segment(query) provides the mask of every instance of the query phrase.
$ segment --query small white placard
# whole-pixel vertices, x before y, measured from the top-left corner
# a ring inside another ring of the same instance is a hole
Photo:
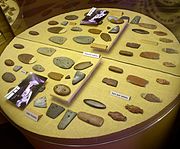
[[[93,7],[92,7],[88,13],[87,16],[90,16],[95,12],[97,8]]]
[[[100,58],[100,55],[98,54],[93,53],[89,52],[83,52],[84,57],[85,56],[88,56],[94,58]]]
[[[111,94],[110,92],[111,96],[113,96],[124,99],[124,100],[128,100],[129,101],[131,97],[131,96],[126,95],[118,92],[112,91],[111,90]]]
[[[43,114],[40,114],[34,111],[27,109],[25,111],[25,115],[29,118],[37,122],[40,118],[42,115]]]

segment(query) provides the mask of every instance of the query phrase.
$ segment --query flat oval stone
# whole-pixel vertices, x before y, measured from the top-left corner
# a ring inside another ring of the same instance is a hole
[[[53,59],[53,63],[57,66],[64,69],[69,69],[73,66],[75,62],[71,59],[67,57],[57,57]]]
[[[74,15],[69,15],[65,16],[65,19],[68,20],[74,20],[78,19],[78,16]]]
[[[120,50],[119,53],[121,55],[128,56],[132,57],[130,56],[133,56],[133,52],[122,50]]]
[[[23,49],[25,47],[21,44],[14,44],[13,47],[17,49]]]
[[[158,60],[160,55],[159,53],[153,52],[141,52],[140,55],[141,57],[149,59]]]
[[[36,60],[32,54],[22,54],[18,55],[19,62],[20,61],[23,63],[27,64],[31,64],[35,62],[36,62]]]
[[[37,49],[37,52],[43,55],[50,56],[53,54],[55,53],[53,52],[57,51],[53,48],[45,47],[41,47]]]
[[[51,25],[56,25],[60,24],[56,21],[52,20],[53,21],[49,21],[48,24]]]
[[[162,51],[167,53],[170,54],[178,54],[178,51],[174,49],[170,48],[163,48]]]
[[[81,44],[91,44],[95,39],[93,37],[89,36],[76,36],[78,37],[74,37],[73,40],[78,43]]]
[[[155,31],[153,32],[155,35],[162,36],[166,36],[167,34],[167,33],[160,31]]]
[[[121,113],[116,111],[117,112],[108,112],[108,114],[113,120],[118,121],[126,121],[127,119],[128,118]]]
[[[82,62],[75,65],[74,68],[76,70],[83,70],[92,66],[93,64],[92,65],[91,61],[86,61],[88,62]]]
[[[176,67],[176,65],[170,62],[163,62],[163,65],[167,67]]]
[[[120,24],[124,23],[124,20],[120,18],[118,18],[114,16],[108,16],[108,18],[107,18],[109,22],[113,23],[114,24]]]
[[[116,26],[112,28],[108,33],[118,34],[117,33],[119,32],[120,28],[119,26]]]
[[[108,42],[112,40],[110,35],[106,33],[101,33],[100,37],[105,41]]]
[[[173,40],[166,38],[159,38],[159,41],[166,43],[172,43],[173,41]]]
[[[40,34],[36,31],[29,31],[29,34],[35,36],[39,35]]]
[[[137,76],[132,75],[128,75],[127,80],[128,82],[141,87],[144,87],[150,82],[146,80]]]
[[[118,85],[118,81],[114,79],[108,78],[104,77],[106,78],[103,78],[102,82],[108,85],[115,87]]]
[[[136,114],[143,114],[143,109],[140,108],[140,107],[132,105],[127,104],[125,107],[129,112]]]
[[[10,59],[7,59],[4,61],[5,65],[9,66],[13,66],[14,65],[14,61]]]
[[[139,26],[142,27],[149,29],[156,29],[157,27],[157,26],[153,24],[143,23],[138,23]]]
[[[161,102],[160,98],[159,98],[153,94],[151,93],[143,93],[142,92],[141,97],[150,102]]]
[[[92,28],[88,30],[89,33],[96,34],[100,34],[102,31],[103,30]]]
[[[47,29],[50,33],[58,34],[63,33],[67,32],[65,31],[67,30],[63,27],[51,27]]]
[[[109,66],[109,70],[117,73],[123,73],[123,69],[120,68],[115,66]]]
[[[132,29],[133,32],[141,34],[149,34],[149,32],[145,30],[139,29]]]
[[[72,83],[74,85],[75,85],[84,79],[86,75],[85,73],[78,71],[77,70],[73,78]]]
[[[140,46],[140,44],[132,42],[127,42],[126,44],[126,48],[127,47],[138,49]]]
[[[53,36],[49,38],[50,41],[57,44],[61,45],[64,44],[67,39],[67,38],[59,36]]]
[[[10,72],[6,72],[2,75],[2,79],[6,82],[11,83],[15,81],[16,79],[16,77],[14,76],[15,75]]]
[[[38,72],[42,72],[46,70],[45,69],[42,65],[38,64],[37,64],[33,66],[32,69]]]
[[[81,32],[82,30],[82,28],[78,27],[72,27],[71,30],[74,31]]]
[[[66,85],[62,84],[57,84],[59,85],[55,85],[53,89],[56,94],[62,96],[66,96],[70,94],[71,93],[71,89]]]
[[[48,75],[48,77],[54,80],[59,81],[63,78],[64,75],[60,73],[54,72],[49,72]]]
[[[170,82],[164,79],[158,78],[157,77],[156,82],[163,85],[169,85],[170,83]]]
[[[90,106],[96,108],[101,109],[105,109],[106,107],[107,106],[102,103],[96,100],[92,99],[86,99],[82,100],[85,101],[83,102]]]

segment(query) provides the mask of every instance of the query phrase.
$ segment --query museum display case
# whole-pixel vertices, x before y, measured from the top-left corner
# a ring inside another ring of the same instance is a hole
[[[131,1],[115,0],[61,1],[19,0],[18,3],[22,16],[19,25],[15,30],[11,24],[8,25],[15,36],[6,47],[0,57],[1,75],[0,86],[1,90],[0,95],[0,105],[2,113],[13,125],[17,127],[35,148],[58,148],[69,149],[80,148],[87,149],[126,148],[131,149],[158,148],[162,147],[172,127],[179,109],[180,100],[180,51],[178,29],[178,25],[179,2],[156,1],[152,0],[146,1]],[[5,36],[1,36],[2,43]],[[164,12],[168,9],[170,13]]]

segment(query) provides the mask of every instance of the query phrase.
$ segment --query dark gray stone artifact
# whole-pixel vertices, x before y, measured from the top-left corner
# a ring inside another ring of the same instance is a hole
[[[94,42],[92,41],[96,40],[92,37],[90,36],[76,36],[78,37],[74,37],[73,40],[78,43],[81,44],[90,44]]]
[[[15,81],[16,79],[16,77],[14,76],[15,75],[10,72],[6,72],[2,75],[2,79],[6,82],[11,83]]]
[[[71,89],[66,85],[62,84],[57,84],[59,85],[55,85],[53,89],[56,94],[62,96],[66,96],[70,94],[71,93]]]
[[[78,71],[77,70],[73,78],[72,83],[74,85],[78,83],[84,79],[86,75],[85,73]]]
[[[38,72],[42,72],[46,70],[45,69],[42,65],[38,64],[37,64],[33,66],[32,69]]]
[[[64,44],[67,39],[67,38],[60,36],[53,36],[49,38],[50,41],[57,44],[61,45]]]
[[[54,54],[56,50],[53,48],[45,47],[41,47],[37,49],[37,52],[43,55],[50,56]]]

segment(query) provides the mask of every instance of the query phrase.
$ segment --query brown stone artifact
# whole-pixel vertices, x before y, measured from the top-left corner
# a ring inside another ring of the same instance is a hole
[[[154,31],[153,33],[159,36],[166,36],[167,34],[167,33],[160,31]]]
[[[121,113],[119,112],[108,112],[108,114],[113,120],[118,121],[126,121],[127,119],[128,118]]]
[[[55,53],[53,52],[57,51],[53,48],[45,47],[41,47],[37,49],[37,52],[43,55],[50,56],[53,54]]]
[[[71,59],[67,57],[56,57],[53,59],[53,63],[57,66],[64,69],[69,69],[73,66],[75,62]]]
[[[139,56],[144,58],[158,60],[160,55],[161,54],[154,52],[142,52],[139,54],[141,55]]]
[[[108,85],[115,87],[118,85],[118,81],[110,78],[103,78],[102,82]]]
[[[48,75],[48,77],[54,80],[59,81],[63,78],[64,75],[60,73],[54,72],[49,72]]]
[[[90,106],[96,108],[101,109],[105,109],[106,107],[106,105],[105,105],[99,101],[92,99],[86,99],[82,100],[85,101],[83,102]]]
[[[13,47],[17,49],[23,49],[25,47],[21,44],[14,44]]]
[[[58,34],[66,32],[65,28],[63,27],[51,27],[47,29],[50,33]]]
[[[108,70],[109,69],[111,71],[118,73],[123,73],[123,69],[120,68],[115,66],[109,66]]]
[[[88,32],[94,34],[99,34],[103,31],[98,29],[93,28],[91,29],[89,29]]]
[[[158,78],[157,77],[156,82],[163,85],[169,85],[170,83],[170,82],[164,79]]]
[[[163,65],[167,67],[176,67],[176,65],[170,62],[163,62]]]
[[[66,85],[62,84],[57,84],[59,85],[55,85],[53,89],[56,94],[62,96],[66,96],[70,94],[71,93],[71,89]]]
[[[153,94],[151,93],[143,93],[142,92],[141,97],[150,102],[161,102],[160,98],[159,98]]]
[[[10,59],[7,59],[4,61],[5,65],[9,66],[13,66],[14,65],[14,61]]]
[[[45,69],[42,65],[38,64],[37,64],[33,66],[32,69],[38,72],[42,72],[46,70]]]
[[[140,44],[131,42],[127,42],[126,45],[128,47],[138,49],[140,46]]]
[[[19,62],[20,61],[23,63],[27,64],[31,64],[35,62],[36,62],[36,60],[32,54],[22,54],[18,55]]]
[[[64,44],[67,39],[67,38],[60,36],[53,36],[49,38],[49,42],[50,41],[57,44],[61,45]]]
[[[149,29],[156,29],[157,27],[157,26],[153,24],[143,23],[138,23],[139,26],[142,27]]]
[[[65,16],[65,19],[68,20],[74,20],[78,19],[78,16],[74,15],[69,15]]]
[[[39,35],[40,34],[36,31],[29,31],[29,34],[35,36]]]
[[[119,53],[120,55],[129,56],[129,57],[133,56],[133,52],[122,50],[120,50]]]
[[[53,21],[49,21],[48,24],[51,25],[55,25],[60,24],[56,21],[52,20]]]
[[[12,83],[13,82],[16,80],[16,77],[14,76],[15,75],[10,72],[6,72],[2,75],[2,79],[6,82]]]
[[[168,48],[163,48],[162,51],[167,53],[170,54],[178,54],[178,51],[176,49]]]
[[[146,80],[137,76],[132,75],[128,75],[127,80],[129,82],[133,84],[141,87],[144,87],[150,82]]]
[[[100,127],[101,126],[103,125],[104,121],[104,119],[102,117],[88,113],[84,112],[78,112],[77,117],[81,120],[89,124]]]
[[[92,65],[91,61],[86,61],[88,62],[81,62],[75,65],[74,68],[76,70],[83,70],[92,66],[93,64]]]
[[[166,38],[159,38],[159,41],[166,43],[172,43],[173,41],[173,40]]]
[[[137,106],[127,104],[125,107],[126,109],[132,113],[139,114],[143,114],[143,109],[142,109]]]
[[[112,40],[110,35],[106,33],[101,33],[100,37],[105,41],[108,42]]]
[[[133,32],[141,34],[149,34],[149,32],[145,30],[139,29],[132,29]]]

